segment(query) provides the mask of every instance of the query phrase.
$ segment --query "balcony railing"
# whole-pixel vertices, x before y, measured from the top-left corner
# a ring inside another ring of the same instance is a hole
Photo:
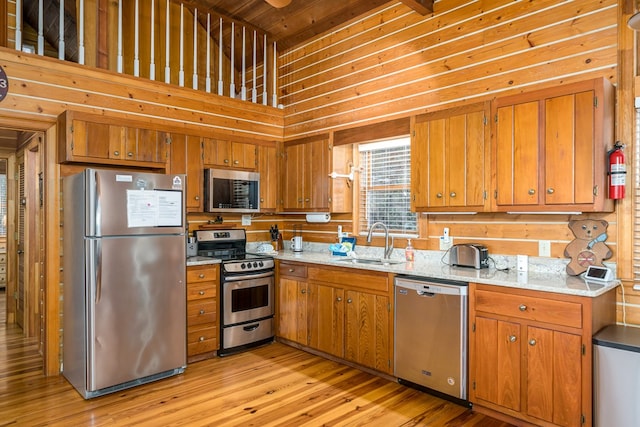
[[[9,45],[12,33],[15,49],[40,55],[55,56],[59,59],[145,78],[265,105],[278,106],[277,87],[277,45],[257,29],[249,28],[228,18],[201,12],[171,0],[120,0],[116,2],[101,0],[15,0],[15,28],[9,28]]]

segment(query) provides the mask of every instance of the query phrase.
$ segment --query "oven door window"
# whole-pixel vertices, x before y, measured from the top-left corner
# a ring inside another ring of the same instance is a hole
[[[241,288],[232,290],[231,307],[231,312],[240,312],[269,306],[269,287],[268,283],[263,285],[246,288]]]

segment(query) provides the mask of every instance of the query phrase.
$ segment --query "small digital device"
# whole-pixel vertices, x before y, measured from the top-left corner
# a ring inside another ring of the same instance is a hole
[[[587,270],[584,274],[584,279],[590,281],[608,282],[614,279],[611,269],[605,267],[590,265]]]

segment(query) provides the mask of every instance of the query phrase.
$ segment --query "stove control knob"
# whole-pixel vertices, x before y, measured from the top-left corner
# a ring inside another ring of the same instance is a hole
[[[253,265],[254,268],[257,268],[258,267],[258,263],[256,262],[254,262]]]
[[[241,269],[245,269],[246,267],[245,263],[243,263],[240,265]]]
[[[261,267],[265,266],[264,265],[262,261],[259,261],[258,265]]]

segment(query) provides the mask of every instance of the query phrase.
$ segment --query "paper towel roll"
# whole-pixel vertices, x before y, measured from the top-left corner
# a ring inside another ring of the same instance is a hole
[[[309,223],[327,223],[331,220],[331,215],[328,213],[319,213],[317,214],[307,214],[306,217],[306,221]]]

